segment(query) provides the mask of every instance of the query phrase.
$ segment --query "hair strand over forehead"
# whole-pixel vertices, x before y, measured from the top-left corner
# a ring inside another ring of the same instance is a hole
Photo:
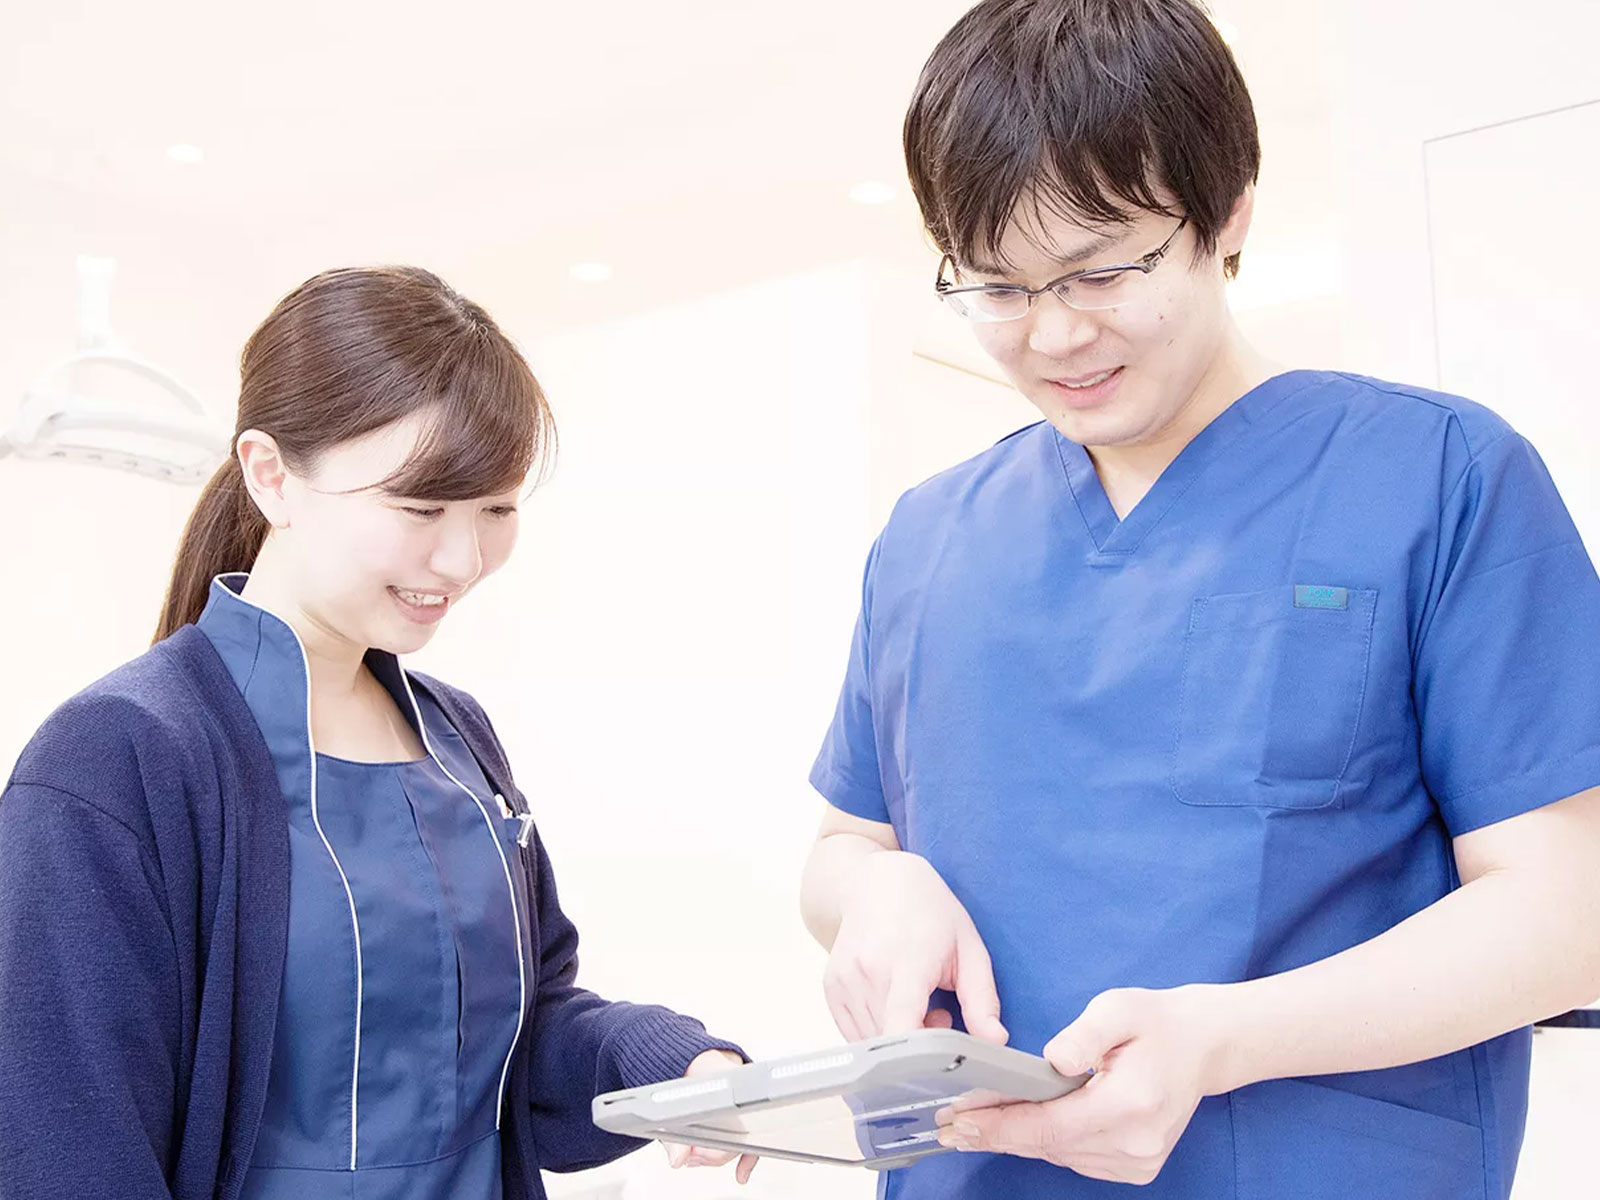
[[[1218,236],[1240,194],[1258,177],[1260,150],[1252,103],[1236,62],[1203,9],[1191,0],[982,0],[950,30],[924,67],[906,117],[903,140],[910,179],[929,232],[938,247],[964,265],[987,258],[1007,267],[1001,241],[1014,220],[1027,235],[1049,215],[1091,228],[1126,224],[1141,210],[1188,217],[1206,254],[1215,252]],[[1226,264],[1230,275],[1238,268],[1235,255]]]
[[[289,469],[309,474],[327,451],[412,416],[421,417],[424,431],[406,462],[375,486],[391,494],[431,501],[474,499],[507,491],[547,464],[557,444],[554,423],[542,390],[520,352],[483,308],[458,294],[435,275],[414,266],[329,270],[310,279],[284,297],[250,337],[241,356],[241,388],[235,436],[251,428],[271,435]],[[205,488],[184,531],[156,635],[157,641],[199,617],[214,575],[251,568],[268,528],[248,493],[236,458],[229,457]]]

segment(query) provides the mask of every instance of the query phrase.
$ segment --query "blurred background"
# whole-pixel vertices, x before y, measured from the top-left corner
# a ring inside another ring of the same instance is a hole
[[[531,4],[281,0],[269,9],[197,3],[5,2],[0,52],[0,433],[28,418],[24,395],[78,347],[113,346],[183,382],[226,442],[242,342],[282,294],[327,267],[403,261],[428,267],[489,309],[526,350],[562,427],[560,464],[527,506],[519,555],[442,629],[417,664],[475,692],[494,716],[550,845],[566,906],[585,934],[584,981],[604,994],[675,1005],[764,1057],[816,1047],[836,1037],[819,993],[822,957],[799,925],[797,880],[822,804],[804,783],[842,676],[866,549],[899,492],[1036,418],[931,295],[937,256],[922,234],[899,156],[899,122],[922,60],[967,5],[959,0]],[[1594,552],[1600,549],[1600,433],[1590,359],[1596,321],[1600,7],[1591,0],[1218,0],[1211,8],[1252,86],[1265,150],[1255,224],[1231,298],[1246,332],[1276,359],[1442,387],[1491,404],[1539,446]],[[4,695],[0,695],[0,757],[7,765],[56,703],[148,644],[178,534],[198,489],[96,464],[0,457]],[[1593,1125],[1600,1116],[1600,1032],[1539,1034],[1534,1103],[1517,1200],[1594,1194]],[[670,1173],[655,1148],[598,1171],[549,1181],[556,1197],[733,1196],[731,1172]],[[766,1162],[743,1195],[868,1196],[869,1174]],[[108,401],[153,384],[114,373],[94,384]]]

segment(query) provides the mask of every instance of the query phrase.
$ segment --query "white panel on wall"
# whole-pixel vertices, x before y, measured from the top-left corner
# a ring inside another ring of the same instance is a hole
[[[1600,400],[1594,353],[1600,321],[1600,245],[1593,223],[1593,198],[1600,188],[1600,100],[1433,140],[1425,148],[1441,387],[1490,405],[1532,441],[1546,461],[1593,556],[1600,557]]]

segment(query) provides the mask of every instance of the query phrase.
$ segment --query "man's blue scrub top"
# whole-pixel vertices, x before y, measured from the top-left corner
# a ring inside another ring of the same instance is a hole
[[[871,553],[846,681],[811,782],[837,808],[893,826],[903,848],[928,858],[971,914],[991,953],[1011,1044],[1036,1052],[1105,988],[1248,980],[1320,960],[1384,932],[1457,887],[1450,838],[1600,785],[1600,582],[1547,472],[1530,445],[1488,410],[1456,398],[1339,374],[1294,371],[1250,391],[1195,438],[1120,523],[1085,451],[1041,422],[903,496]],[[1505,1197],[1524,1130],[1530,1041],[1525,1029],[1440,1059],[1385,1071],[1267,1082],[1205,1101],[1147,1196],[1283,1200]],[[1100,1197],[1125,1189],[1022,1158],[947,1153],[892,1174],[884,1186],[891,1197]]]

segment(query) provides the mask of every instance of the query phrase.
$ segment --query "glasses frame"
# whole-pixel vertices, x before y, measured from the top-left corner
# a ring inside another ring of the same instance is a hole
[[[1064,290],[1073,282],[1086,277],[1133,271],[1147,276],[1162,262],[1179,233],[1186,227],[1188,220],[1185,216],[1160,246],[1133,262],[1073,270],[1035,289],[1019,284],[957,284],[945,278],[946,265],[957,271],[953,256],[947,253],[941,258],[935,284],[936,293],[941,300],[981,291],[990,294],[1001,292],[1026,296],[1026,309],[1012,317],[974,317],[965,313],[957,314],[976,323],[1002,323],[1023,318],[1032,309],[1034,301],[1047,292],[1054,292],[1063,303],[1077,311],[1108,311],[1128,302],[1087,309],[1073,303]]]

